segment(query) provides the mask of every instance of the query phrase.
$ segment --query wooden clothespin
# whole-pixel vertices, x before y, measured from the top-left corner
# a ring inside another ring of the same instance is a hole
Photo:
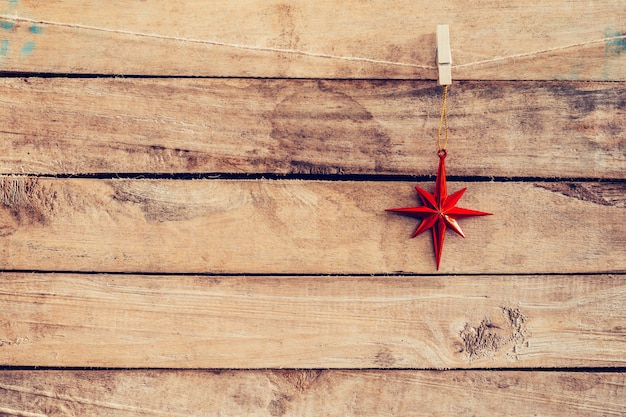
[[[437,56],[438,78],[438,85],[451,85],[452,81],[451,72],[452,61],[451,56],[450,44],[449,25],[437,25]]]

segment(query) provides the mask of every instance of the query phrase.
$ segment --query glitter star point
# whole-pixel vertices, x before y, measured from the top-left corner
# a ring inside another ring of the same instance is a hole
[[[446,151],[439,151],[440,158],[434,192],[432,194],[418,186],[414,187],[423,205],[418,207],[393,208],[385,210],[423,219],[422,220],[411,237],[413,238],[432,228],[433,242],[437,268],[439,270],[446,230],[448,227],[462,237],[466,237],[456,220],[476,216],[492,215],[490,213],[463,208],[456,205],[466,190],[466,187],[447,196],[445,164]]]

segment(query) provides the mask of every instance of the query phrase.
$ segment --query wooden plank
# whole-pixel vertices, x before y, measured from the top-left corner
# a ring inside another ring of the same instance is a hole
[[[305,0],[286,0],[280,3],[252,0],[209,2],[197,0],[174,3],[163,0],[143,2],[81,0],[46,2],[34,0],[3,1],[1,34],[4,42],[0,64],[3,71],[114,74],[335,78],[435,78],[434,61],[436,24],[450,24],[454,79],[543,79],[626,80],[624,6],[622,0],[609,0],[575,3],[552,0],[504,0],[480,3],[452,0],[433,3],[428,0],[397,0],[390,8],[388,2],[312,2]]]
[[[240,180],[113,180],[6,177],[0,181],[0,269],[5,270],[201,273],[282,273],[311,274],[435,273],[434,257],[429,232],[415,239],[408,239],[420,220],[386,212],[387,208],[419,205],[413,182],[363,182]],[[626,219],[624,183],[464,183],[450,182],[450,192],[469,186],[459,205],[489,212],[496,215],[460,221],[467,239],[450,233],[445,243],[441,273],[543,273],[626,272]],[[432,189],[433,183],[417,183],[424,188]]]
[[[244,173],[383,174],[432,175],[436,167],[435,147],[441,94],[432,82],[370,81],[137,79],[0,79],[0,112],[5,113],[0,130],[0,173],[64,174],[115,172],[195,173],[200,172]],[[626,131],[623,121],[626,116],[626,83],[599,83],[473,82],[454,85],[450,92],[449,109],[451,128],[449,170],[452,175],[603,178],[626,178]]]
[[[98,275],[1,273],[0,289],[0,365],[17,366],[167,368],[396,368],[605,367],[626,365],[626,275],[535,276],[301,277]]]
[[[482,415],[600,416],[604,417],[625,415],[626,409],[623,399],[626,394],[626,374],[620,373],[522,372],[420,371],[277,371],[236,372],[184,371],[0,371],[0,392],[3,396],[3,410],[6,414],[32,417],[78,415],[110,417],[131,415],[162,416],[252,415],[257,416],[371,416],[392,415],[397,416],[452,415],[459,416]]]

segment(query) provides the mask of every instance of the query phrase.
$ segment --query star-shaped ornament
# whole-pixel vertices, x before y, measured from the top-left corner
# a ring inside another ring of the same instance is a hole
[[[469,217],[491,215],[491,213],[484,212],[458,207],[456,205],[466,190],[466,187],[448,196],[447,191],[445,167],[445,159],[447,152],[443,149],[438,152],[439,159],[440,158],[435,186],[434,193],[432,194],[417,186],[415,188],[424,206],[417,207],[397,208],[387,209],[387,211],[395,212],[423,219],[411,237],[415,237],[427,230],[432,228],[433,240],[437,269],[439,269],[446,229],[450,228],[462,237],[466,237],[456,220]]]

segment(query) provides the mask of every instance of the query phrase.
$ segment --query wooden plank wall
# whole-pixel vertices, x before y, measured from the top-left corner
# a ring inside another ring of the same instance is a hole
[[[481,415],[616,416],[626,414],[626,98],[626,6],[621,0],[369,1],[189,1],[0,0],[0,415],[13,416],[242,416],[364,416]],[[461,205],[495,214],[462,222],[467,237],[447,236],[441,269],[436,271],[430,236],[408,239],[418,221],[384,212],[385,208],[416,205],[415,184],[432,191],[441,91],[434,80],[435,25],[450,24],[454,83],[449,93],[450,142],[447,162],[451,192],[468,186]]]

